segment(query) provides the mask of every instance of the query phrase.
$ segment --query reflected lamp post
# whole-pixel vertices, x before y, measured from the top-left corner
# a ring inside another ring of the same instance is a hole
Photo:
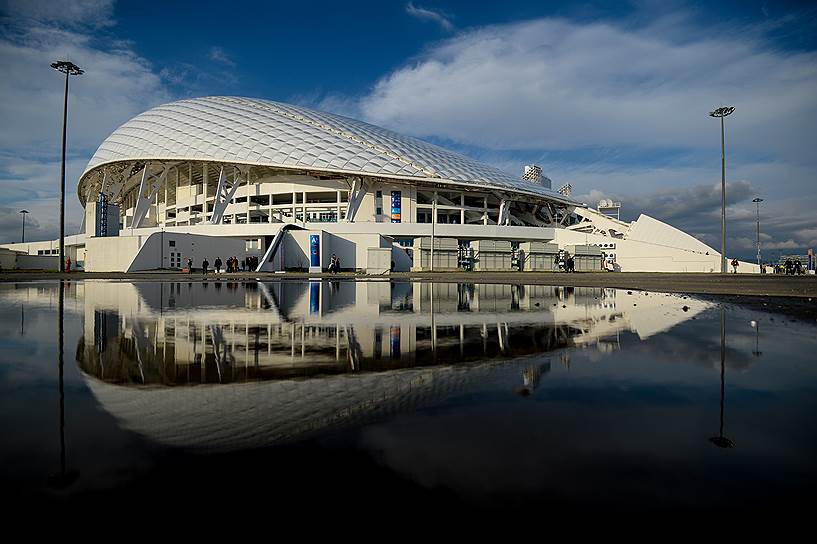
[[[724,126],[724,118],[734,112],[735,108],[730,106],[720,107],[709,113],[710,117],[720,118],[721,122],[722,163],[722,222],[721,259],[721,273],[725,274],[727,272],[726,253],[726,211],[725,213],[726,203],[725,174],[725,149]]]
[[[27,210],[23,209],[18,212],[22,215],[22,228],[21,239],[21,243],[25,243],[25,223],[26,215],[31,212]]]
[[[59,422],[60,438],[60,472],[50,475],[48,479],[48,486],[54,489],[65,489],[72,485],[78,478],[79,472],[75,470],[67,470],[66,461],[65,428],[65,404],[64,381],[64,314],[65,284],[63,280],[60,280],[59,289],[58,312],[58,358],[59,380],[59,394],[60,416]]]
[[[763,353],[759,351],[759,322],[752,320],[750,323],[751,327],[755,329],[756,343],[755,349],[751,352],[755,357],[759,357]]]
[[[60,203],[60,230],[59,253],[59,270],[64,272],[65,262],[65,252],[64,243],[65,235],[64,230],[65,188],[65,166],[66,144],[66,135],[68,96],[69,75],[81,75],[85,72],[70,61],[58,61],[51,64],[52,68],[60,72],[65,74],[63,123],[62,136]]]
[[[724,436],[723,432],[724,422],[725,386],[725,309],[722,307],[720,311],[720,352],[721,368],[720,379],[721,383],[720,396],[720,422],[719,435],[714,437],[709,437],[710,442],[721,448],[734,448],[735,444],[732,440]]]
[[[759,223],[759,203],[763,201],[764,199],[757,197],[752,200],[753,203],[756,203],[757,209],[757,223],[756,221],[757,227],[757,261],[759,268],[761,265],[761,259],[760,240],[759,236],[760,232]]]

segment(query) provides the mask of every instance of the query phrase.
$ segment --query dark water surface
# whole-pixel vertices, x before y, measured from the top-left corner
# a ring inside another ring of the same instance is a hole
[[[90,281],[65,283],[61,341],[59,282],[0,284],[0,467],[5,502],[136,507],[171,502],[176,509],[241,500],[285,510],[371,512],[390,509],[566,510],[789,509],[812,503],[817,474],[817,329],[813,322],[693,297],[598,288],[407,282],[124,282]]]

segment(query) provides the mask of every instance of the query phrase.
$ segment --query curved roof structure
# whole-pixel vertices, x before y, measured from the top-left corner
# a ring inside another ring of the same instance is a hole
[[[115,130],[100,146],[88,164],[79,185],[88,173],[103,165],[126,160],[185,160],[212,161],[317,171],[409,179],[413,178],[475,184],[483,187],[524,193],[572,203],[570,199],[542,186],[515,177],[491,166],[417,139],[401,135],[386,129],[346,117],[273,101],[235,97],[205,97],[178,101],[162,105],[138,115]]]

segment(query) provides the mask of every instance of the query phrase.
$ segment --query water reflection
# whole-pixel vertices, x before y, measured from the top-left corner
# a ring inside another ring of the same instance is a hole
[[[661,295],[623,293],[612,289],[483,284],[438,284],[406,282],[282,282],[85,284],[85,333],[77,345],[77,361],[95,398],[125,427],[162,444],[209,450],[243,449],[302,439],[310,435],[439,404],[454,395],[471,393],[488,383],[514,375],[507,391],[529,397],[552,368],[549,353],[558,352],[558,363],[569,366],[571,346],[607,352],[618,349],[620,331],[631,331],[644,339],[704,311],[710,303],[690,300],[684,310]]]
[[[77,347],[77,361],[83,372],[109,383],[145,385],[219,384],[292,377],[373,371],[530,356],[573,346],[593,346],[604,352],[617,349],[620,331],[635,331],[642,339],[692,317],[708,306],[706,302],[690,301],[686,311],[667,305],[662,295],[624,295],[613,289],[481,284],[439,284],[400,282],[281,282],[273,283],[183,283],[87,284],[85,288],[85,333]]]
[[[544,286],[394,282],[89,282],[0,285],[0,339],[7,357],[0,369],[0,422],[13,438],[0,445],[0,457],[13,490],[41,487],[51,496],[79,496],[95,488],[122,485],[122,501],[148,476],[150,493],[184,489],[206,472],[206,490],[189,487],[192,502],[214,489],[238,492],[236,481],[281,488],[280,471],[293,475],[292,486],[279,494],[288,498],[302,486],[301,475],[326,466],[318,481],[335,474],[354,474],[354,485],[368,494],[387,471],[427,489],[449,489],[464,497],[533,497],[536,506],[549,497],[593,505],[601,489],[615,490],[605,505],[653,505],[672,488],[674,501],[683,505],[721,504],[751,494],[759,503],[807,492],[813,480],[815,369],[813,324],[681,296],[600,289],[569,289]],[[227,456],[203,457],[200,452],[230,452]],[[77,364],[64,366],[65,349]],[[357,459],[357,469],[349,472],[349,459]],[[241,477],[223,467],[241,467]]]

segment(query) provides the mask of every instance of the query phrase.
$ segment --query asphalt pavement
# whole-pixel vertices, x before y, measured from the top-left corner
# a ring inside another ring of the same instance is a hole
[[[337,274],[311,274],[304,272],[268,273],[245,272],[213,274],[191,274],[174,271],[162,271],[127,273],[113,273],[6,271],[0,273],[0,282],[13,282],[62,279],[79,280],[92,279],[158,281],[198,281],[297,280],[312,278],[351,280],[389,279],[417,281],[536,284],[584,287],[607,287],[659,292],[722,295],[811,298],[817,299],[817,275],[790,276],[769,274],[640,273],[595,272],[585,273],[515,272],[420,272],[396,273],[375,276],[359,273],[346,272]]]

